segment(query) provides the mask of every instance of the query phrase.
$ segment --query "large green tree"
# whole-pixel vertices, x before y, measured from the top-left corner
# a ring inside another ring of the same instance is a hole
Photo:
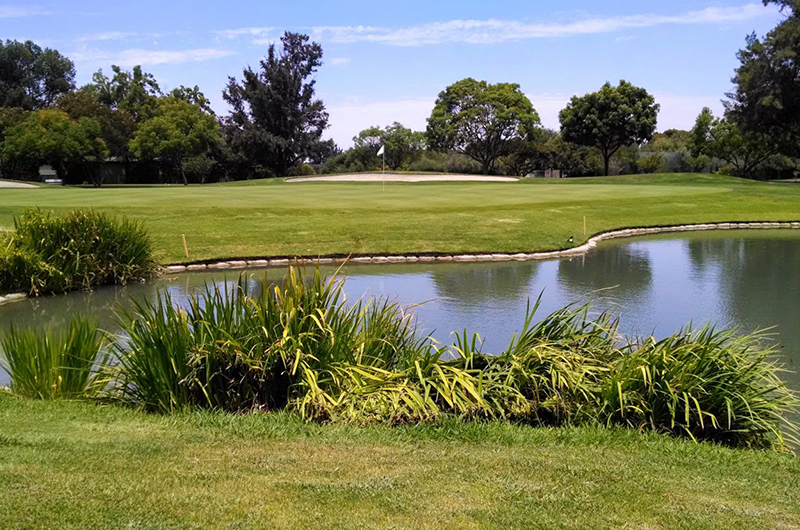
[[[25,179],[34,177],[37,172],[37,167],[35,161],[28,159],[11,159],[3,155],[1,148],[0,150],[0,178],[10,178]],[[1,147],[6,137],[6,132],[25,119],[29,112],[19,107],[0,107],[0,145]]]
[[[101,69],[93,75],[92,82],[80,89],[94,94],[100,102],[115,110],[122,110],[130,114],[138,124],[156,115],[158,106],[158,98],[162,94],[160,88],[153,75],[144,71],[140,66],[136,66],[130,71],[126,71],[114,64],[112,68],[113,76],[107,77]]]
[[[119,108],[113,109],[100,102],[96,94],[88,91],[76,91],[60,97],[57,103],[57,107],[67,113],[72,119],[77,120],[81,118],[91,118],[97,121],[101,128],[102,137],[110,152],[110,156],[126,159],[129,155],[129,143],[133,135],[136,124],[132,115],[125,110]]]
[[[85,176],[98,185],[102,182],[98,180],[97,166],[110,154],[102,137],[100,124],[92,118],[81,118],[75,121],[66,113],[57,109],[43,109],[29,113],[25,119],[6,130],[2,148],[3,157],[11,159],[33,160],[39,163],[46,163],[55,168],[61,179],[66,179],[69,168],[80,168],[86,172]]]
[[[429,147],[438,150],[452,150],[466,155],[480,163],[484,174],[493,170],[498,159],[510,153],[511,143],[520,138],[527,138],[533,134],[540,122],[539,117],[530,101],[521,90],[519,84],[507,83],[491,84],[471,78],[466,78],[449,86],[439,94],[427,126],[426,135]]]
[[[616,87],[606,82],[599,91],[581,96],[572,97],[567,107],[559,113],[563,140],[581,145],[597,147],[603,158],[604,175],[608,175],[610,159],[621,147],[634,144],[638,145],[651,139],[656,127],[657,115],[660,107],[646,90],[623,80]]]
[[[320,139],[328,124],[328,114],[322,101],[315,97],[315,73],[322,63],[322,49],[320,45],[309,41],[309,36],[287,32],[281,38],[280,48],[274,44],[269,45],[267,57],[260,62],[260,71],[245,68],[241,82],[231,76],[222,96],[231,107],[231,112],[223,121],[225,135],[232,148],[255,166],[259,166],[269,173],[279,176],[287,175],[291,168],[307,160],[315,161],[333,150],[331,143]]]
[[[399,169],[413,160],[425,147],[425,135],[421,132],[415,132],[398,122],[383,128],[375,126],[362,130],[353,140],[355,149],[363,151],[362,157],[366,163],[379,161],[376,154],[382,145],[385,149],[385,160],[388,168],[395,170]]]
[[[17,107],[29,110],[39,109],[52,105],[59,96],[74,89],[75,68],[73,62],[56,51],[48,48],[43,49],[31,41],[21,42],[8,40],[4,43],[0,40],[0,107]]]
[[[181,85],[181,86],[170,91],[169,95],[176,98],[184,100],[199,107],[208,114],[214,114],[214,112],[209,101],[196,84],[192,87],[188,87]]]
[[[792,156],[800,156],[800,2],[787,0],[766,0],[765,4],[778,4],[787,17],[762,39],[753,34],[748,36],[745,48],[738,52],[739,65],[733,78],[734,90],[728,94],[727,111],[728,118],[736,122],[743,132],[766,133],[777,150]]]
[[[205,112],[199,107],[179,98],[167,97],[160,99],[156,115],[140,125],[130,143],[131,152],[140,158],[162,160],[172,165],[178,172],[184,184],[188,184],[184,164],[187,159],[202,155],[221,141],[219,125],[214,116]]]
[[[743,131],[737,123],[727,118],[715,118],[709,108],[704,108],[698,117],[694,127],[690,133],[692,154],[696,157],[705,155],[710,158],[717,158],[728,164],[737,176],[753,178],[757,176],[756,169],[777,152],[777,148],[767,133],[759,131]]]
[[[425,149],[426,143],[424,133],[417,131],[413,131],[397,121],[383,129],[382,140],[385,150],[385,158],[387,166],[392,169],[400,169],[412,161]]]

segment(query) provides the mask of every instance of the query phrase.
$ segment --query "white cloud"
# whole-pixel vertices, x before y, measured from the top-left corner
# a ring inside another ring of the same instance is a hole
[[[233,39],[243,37],[261,37],[267,34],[274,32],[276,28],[272,27],[247,27],[243,28],[240,28],[216,31],[217,37],[228,39]]]
[[[339,66],[344,65],[350,63],[352,59],[349,57],[334,57],[327,61],[331,66]]]
[[[745,21],[764,16],[774,16],[774,11],[758,3],[750,3],[739,6],[731,7],[713,7],[672,15],[644,14],[610,17],[589,18],[566,23],[528,23],[511,20],[490,19],[482,20],[455,20],[431,23],[397,29],[371,26],[321,26],[312,28],[312,36],[318,40],[341,43],[374,42],[400,46],[417,46],[431,44],[456,43],[485,44],[541,38],[554,38],[617,32],[622,30],[670,25],[719,24]]]
[[[5,18],[18,18],[32,16],[49,15],[50,12],[39,7],[29,6],[0,6],[0,19]]]
[[[111,31],[107,31],[105,32],[83,35],[77,39],[78,42],[101,41],[126,40],[134,37],[138,37],[140,34],[133,32]]]
[[[230,56],[234,52],[212,48],[201,48],[199,49],[177,50],[157,50],[131,49],[119,51],[94,50],[83,50],[71,53],[70,56],[77,62],[106,65],[111,64],[122,66],[176,64],[191,62],[198,62]]]

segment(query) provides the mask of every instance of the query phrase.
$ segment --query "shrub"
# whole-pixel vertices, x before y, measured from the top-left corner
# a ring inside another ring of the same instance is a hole
[[[412,172],[445,172],[445,156],[440,153],[432,151],[423,151],[416,160],[412,161],[408,166],[408,170]]]
[[[317,175],[316,171],[313,166],[307,163],[300,163],[292,168],[289,172],[289,176],[308,176]]]
[[[480,163],[465,155],[458,153],[452,152],[447,155],[445,163],[445,171],[451,173],[478,174],[482,174],[483,170]]]
[[[204,184],[213,180],[218,165],[217,161],[204,154],[187,158],[183,163],[184,172],[189,181]]]
[[[664,167],[665,161],[664,157],[662,153],[652,153],[640,158],[637,162],[637,168],[642,173],[648,174],[657,172]]]
[[[718,332],[711,327],[705,327],[698,331],[687,329],[659,341],[649,338],[639,343],[630,344],[612,361],[610,373],[602,382],[600,415],[607,424],[618,424],[637,429],[649,429],[737,446],[767,446],[773,443],[783,444],[781,428],[784,413],[796,405],[796,400],[778,377],[779,369],[774,360],[775,351],[763,345],[763,339],[758,333],[739,337],[730,330]]]
[[[96,322],[75,318],[71,322],[66,333],[54,333],[50,331],[20,330],[13,327],[0,339],[0,364],[10,376],[12,392],[25,397],[42,399],[95,397],[106,387],[108,381],[105,373],[108,357],[103,351],[103,340],[97,328]]]
[[[119,390],[126,401],[142,405],[151,410],[166,412],[185,407],[217,408],[232,411],[256,408],[269,409],[285,406],[292,395],[314,388],[328,389],[330,370],[341,363],[370,365],[390,369],[402,364],[402,358],[415,358],[408,352],[420,348],[406,317],[397,305],[370,300],[344,305],[341,282],[334,280],[324,281],[319,274],[308,285],[297,269],[292,269],[282,284],[260,290],[259,295],[253,295],[247,282],[241,280],[234,291],[222,291],[212,284],[195,297],[186,311],[176,308],[166,292],[155,301],[136,304],[132,312],[122,316],[128,339],[117,343],[114,354],[119,358]]]
[[[156,268],[150,237],[139,222],[107,216],[103,213],[74,211],[59,218],[38,210],[31,210],[20,219],[15,219],[15,231],[8,235],[0,255],[0,291],[24,291],[36,296],[49,293],[58,293],[81,289],[88,289],[105,284],[120,284],[145,279],[154,273]]]

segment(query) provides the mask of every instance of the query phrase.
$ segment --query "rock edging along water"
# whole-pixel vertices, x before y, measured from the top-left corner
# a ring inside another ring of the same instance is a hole
[[[299,257],[288,257],[221,261],[204,263],[166,265],[162,270],[167,273],[177,273],[191,271],[278,267],[285,267],[291,264],[340,264],[346,261],[355,264],[473,262],[525,261],[550,259],[580,255],[592,249],[601,241],[610,239],[671,232],[736,229],[800,229],[800,221],[792,222],[730,222],[619,229],[600,233],[590,237],[583,245],[563,250],[521,253],[428,254],[357,256]],[[27,293],[13,293],[0,296],[0,305],[26,299]]]
[[[289,257],[218,261],[209,263],[179,264],[168,265],[163,268],[166,273],[177,273],[189,271],[279,267],[285,267],[291,264],[340,264],[346,261],[355,264],[414,263],[455,262],[492,262],[542,260],[580,255],[592,249],[601,241],[610,239],[671,232],[736,229],[800,229],[800,222],[730,222],[619,229],[600,233],[589,238],[584,244],[564,250],[545,251],[526,253],[513,253],[441,254],[382,255],[368,256]]]

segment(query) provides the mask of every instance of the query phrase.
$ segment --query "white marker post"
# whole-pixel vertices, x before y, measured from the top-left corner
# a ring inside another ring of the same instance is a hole
[[[385,146],[382,145],[377,153],[377,156],[382,156],[382,174],[385,175]],[[385,192],[385,178],[382,178],[383,185],[383,189]]]

